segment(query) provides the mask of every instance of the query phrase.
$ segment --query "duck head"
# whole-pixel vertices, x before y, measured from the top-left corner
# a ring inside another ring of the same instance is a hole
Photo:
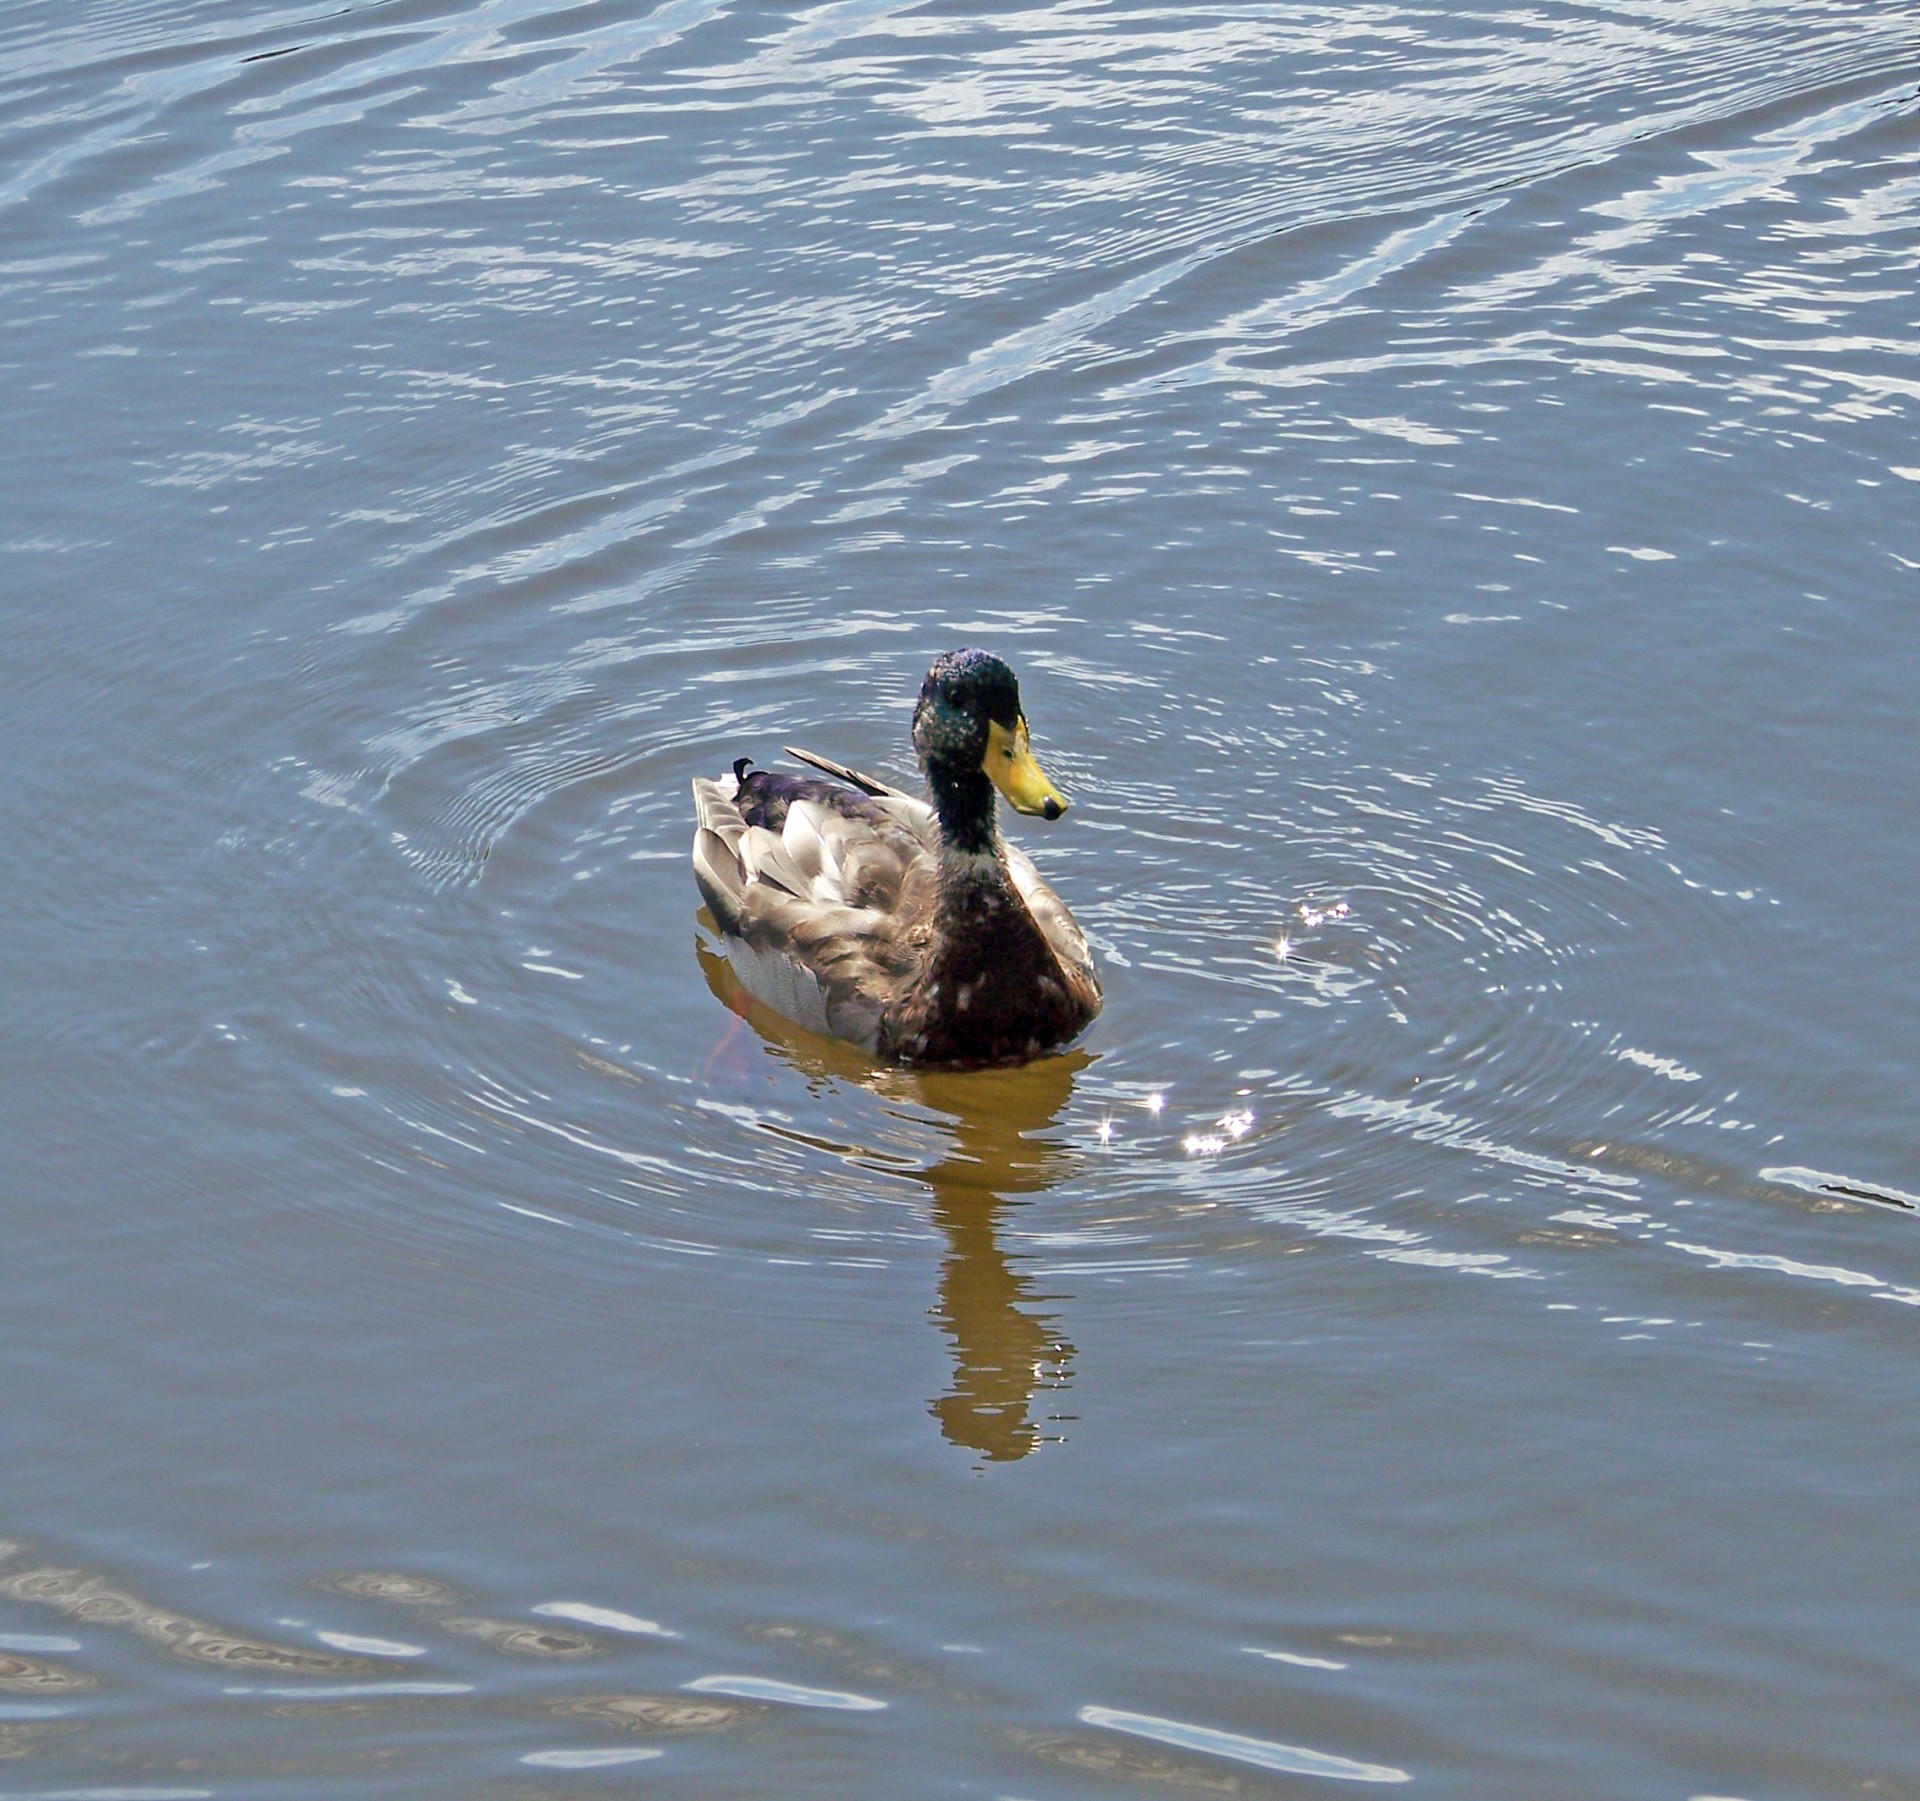
[[[988,850],[992,845],[994,788],[1019,812],[1057,820],[1070,805],[1033,758],[1014,671],[1000,658],[975,647],[942,655],[928,672],[914,715],[912,739],[948,839],[960,850]]]

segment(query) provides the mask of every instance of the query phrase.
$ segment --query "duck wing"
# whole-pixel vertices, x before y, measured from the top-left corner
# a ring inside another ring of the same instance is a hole
[[[757,999],[803,1027],[874,1049],[883,1011],[921,955],[938,883],[931,809],[900,792],[857,793],[801,778],[756,776],[692,783],[698,820],[693,850],[694,873],[743,985]]]
[[[1091,951],[1083,932],[1065,904],[1041,876],[1026,853],[1010,843],[1005,846],[1007,868],[1013,884],[1058,961],[1071,990],[1084,1007],[1089,1021],[1099,1012],[1102,1003],[1101,990]]]

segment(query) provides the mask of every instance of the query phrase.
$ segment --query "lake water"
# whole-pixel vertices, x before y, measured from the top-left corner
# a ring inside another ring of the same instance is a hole
[[[1398,1783],[1433,1801],[1920,1798],[1920,1358],[1920,796],[1920,28],[1885,0],[969,6],[866,0],[398,0],[380,5],[13,0],[0,18],[0,330],[5,788],[0,1795],[42,1797],[1302,1797]],[[1008,656],[1069,817],[1015,830],[1094,939],[1109,1004],[1077,1051],[1015,1073],[919,1079],[732,1013],[690,875],[691,778],[792,743],[895,773],[928,661],[965,642]]]

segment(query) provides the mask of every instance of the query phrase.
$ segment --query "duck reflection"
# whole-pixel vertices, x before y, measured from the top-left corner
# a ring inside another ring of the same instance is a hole
[[[725,958],[700,945],[699,963],[715,997],[754,1028],[769,1051],[812,1079],[835,1077],[860,1083],[885,1101],[907,1103],[937,1116],[945,1139],[944,1155],[932,1167],[901,1169],[926,1184],[932,1195],[934,1220],[947,1240],[933,1316],[951,1343],[955,1369],[949,1392],[929,1404],[947,1440],[991,1463],[1020,1460],[1052,1436],[1034,1416],[1036,1394],[1066,1385],[1074,1352],[1040,1295],[1000,1246],[996,1229],[1013,1196],[1043,1192],[1072,1171],[1074,1157],[1037,1136],[1055,1121],[1071,1096],[1075,1076],[1093,1060],[1085,1051],[1050,1057],[1018,1068],[936,1073],[877,1064],[849,1046],[804,1032],[753,1000],[740,986]],[[794,1133],[784,1134],[873,1167],[873,1153]]]
[[[933,1194],[935,1218],[947,1240],[934,1316],[952,1343],[955,1367],[951,1390],[930,1407],[948,1440],[993,1461],[1017,1460],[1042,1443],[1043,1431],[1031,1418],[1036,1391],[1064,1387],[1074,1351],[1051,1316],[1033,1307],[1052,1298],[1034,1293],[1030,1279],[1010,1263],[995,1233],[1008,1196],[1042,1192],[1069,1172],[1071,1157],[1032,1136],[1052,1124],[1070,1097],[1074,1076],[1092,1060],[1081,1051],[1014,1069],[906,1076],[913,1098],[951,1121],[947,1155],[920,1175]]]

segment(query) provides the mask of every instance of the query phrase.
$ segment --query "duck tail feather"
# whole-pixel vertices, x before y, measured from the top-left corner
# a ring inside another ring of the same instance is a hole
[[[826,757],[789,745],[783,747],[787,755],[814,768],[852,784],[870,796],[878,797],[902,795],[906,792],[878,778]]]

